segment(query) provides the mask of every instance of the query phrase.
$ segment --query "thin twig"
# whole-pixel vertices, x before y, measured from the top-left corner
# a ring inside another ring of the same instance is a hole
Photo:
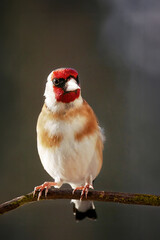
[[[96,191],[92,191],[92,190],[88,192],[88,196],[87,199],[89,200],[106,202],[110,202],[126,204],[149,205],[152,206],[160,206],[160,196],[145,194],[136,194],[126,193],[112,192]],[[25,195],[18,197],[7,202],[1,204],[0,207],[0,214],[3,214],[7,212],[17,208],[25,204],[32,202],[36,202],[37,200],[37,192],[34,197],[32,192]],[[72,195],[72,190],[50,189],[48,193],[46,198],[43,193],[39,201],[43,200],[56,199],[80,199],[80,196],[81,192],[77,191],[73,194]],[[85,198],[82,200],[86,200]]]

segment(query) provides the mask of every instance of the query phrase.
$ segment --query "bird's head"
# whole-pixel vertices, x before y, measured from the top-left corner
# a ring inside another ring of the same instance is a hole
[[[47,81],[44,95],[47,99],[45,101],[47,105],[51,110],[59,105],[59,106],[63,106],[65,104],[69,104],[75,102],[77,101],[75,100],[81,100],[80,85],[79,86],[78,72],[75,70],[71,68],[58,68],[60,69],[53,70],[49,75],[47,79]]]

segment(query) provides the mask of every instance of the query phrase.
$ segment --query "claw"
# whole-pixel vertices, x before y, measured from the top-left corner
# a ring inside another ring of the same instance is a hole
[[[81,190],[81,195],[80,200],[82,200],[85,195],[86,199],[87,199],[88,192],[89,188],[94,189],[92,185],[88,184],[85,184],[85,186],[81,186],[74,189],[72,193],[73,194],[74,194],[76,190]]]
[[[53,186],[57,185],[57,183],[53,182],[44,182],[42,185],[38,186],[35,187],[33,193],[33,198],[38,190],[39,191],[37,201],[39,201],[42,194],[43,190],[45,190],[45,197],[47,197],[47,194],[50,187]]]

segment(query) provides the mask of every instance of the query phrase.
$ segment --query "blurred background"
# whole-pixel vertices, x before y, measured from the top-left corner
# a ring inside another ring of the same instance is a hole
[[[32,1],[14,0],[1,0],[0,6],[1,18],[0,25],[1,29],[0,52],[1,59],[0,70],[1,91],[0,98],[1,111],[0,116],[0,182],[0,201],[3,202],[32,191],[34,187],[46,181],[51,180],[50,176],[45,172],[40,162],[36,145],[36,121],[44,100],[43,96],[46,78],[53,69],[60,67],[73,67],[79,72],[83,96],[93,108],[101,125],[105,130],[106,138],[103,169],[95,182],[95,189],[99,190],[140,193],[160,194],[160,56],[160,1],[138,0],[131,1],[123,0],[94,0],[90,1],[60,0],[36,0]],[[68,200],[58,200],[54,201],[45,201],[27,205],[4,215],[0,217],[0,239],[15,240],[24,239],[83,239],[140,239],[160,239],[160,209],[156,207],[149,207],[108,203],[95,203],[98,215],[98,221],[94,222],[87,220],[76,223],[72,214],[72,206]]]

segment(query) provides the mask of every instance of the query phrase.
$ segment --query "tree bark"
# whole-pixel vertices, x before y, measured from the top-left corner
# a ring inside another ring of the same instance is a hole
[[[155,195],[143,194],[138,194],[124,193],[114,192],[96,191],[92,190],[88,192],[87,200],[99,201],[106,202],[110,202],[126,204],[146,205],[155,206],[160,206],[160,196]],[[31,202],[35,202],[37,201],[38,193],[36,193],[34,197],[32,192],[25,195],[18,197],[7,202],[1,204],[0,207],[0,214],[3,214],[7,212],[17,208],[23,205]],[[72,190],[50,189],[48,193],[46,198],[43,193],[39,201],[43,200],[56,199],[80,199],[81,193],[81,191],[77,191],[73,194],[72,195]],[[82,200],[86,200],[85,196]]]

